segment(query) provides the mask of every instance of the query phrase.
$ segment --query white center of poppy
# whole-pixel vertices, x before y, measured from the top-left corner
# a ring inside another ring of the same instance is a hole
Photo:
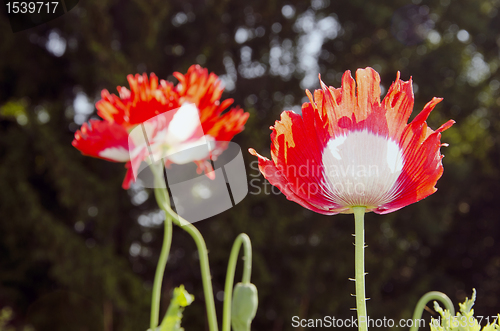
[[[365,131],[350,132],[346,135],[335,137],[328,142],[323,152],[322,160],[324,168],[325,185],[326,193],[334,202],[347,207],[359,206],[376,207],[389,202],[393,199],[396,189],[395,184],[402,170],[404,161],[398,144],[388,138]]]

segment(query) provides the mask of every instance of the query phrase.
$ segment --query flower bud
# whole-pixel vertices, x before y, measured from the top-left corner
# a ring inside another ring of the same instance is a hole
[[[258,297],[256,285],[249,283],[246,284],[242,283],[237,283],[234,289],[232,304],[231,319],[231,323],[234,331],[250,331],[250,326],[253,319],[255,317],[258,305]]]

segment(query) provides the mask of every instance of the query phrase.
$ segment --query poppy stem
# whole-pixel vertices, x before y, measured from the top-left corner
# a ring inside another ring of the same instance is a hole
[[[164,224],[164,235],[162,247],[154,278],[152,300],[151,309],[150,326],[151,330],[155,330],[159,322],[160,303],[161,295],[161,289],[164,273],[168,258],[172,239],[172,218],[166,213]],[[154,190],[157,203],[160,207],[165,210],[164,205],[170,207],[170,201],[167,189],[161,187],[165,184],[158,182],[160,175],[155,173],[155,180],[157,183]]]
[[[202,235],[201,234],[194,225],[184,219],[177,214],[168,205],[165,211],[172,217],[173,222],[189,234],[194,240],[198,250],[200,262],[200,266],[207,313],[208,321],[208,326],[210,331],[218,331],[218,327],[211,279],[207,247]]]
[[[227,269],[224,293],[223,315],[222,326],[222,331],[230,331],[231,321],[232,289],[233,290],[235,271],[238,257],[241,245],[243,245],[244,251],[244,266],[242,279],[242,283],[246,284],[250,283],[252,266],[252,251],[250,238],[246,234],[242,233],[235,240],[231,251]]]
[[[365,281],[364,258],[364,250],[365,246],[364,237],[364,216],[366,208],[364,207],[353,207],[353,210],[355,218],[355,278],[356,302],[356,306],[358,321],[358,331],[368,331],[367,320],[366,300],[365,293]]]
[[[153,297],[151,317],[151,330],[154,331],[158,325],[159,308],[159,304],[161,293],[161,285],[171,243],[172,227],[172,222],[180,227],[189,234],[194,240],[198,250],[200,262],[200,266],[208,321],[208,326],[210,331],[218,331],[218,327],[209,264],[208,255],[208,251],[203,237],[197,228],[174,212],[170,205],[170,199],[165,184],[165,180],[163,174],[163,165],[160,167],[151,166],[155,179],[155,194],[159,207],[163,209],[166,215],[165,224],[165,236],[155,277],[153,289]]]

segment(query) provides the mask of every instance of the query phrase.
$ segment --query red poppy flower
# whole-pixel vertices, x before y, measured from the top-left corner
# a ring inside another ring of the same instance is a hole
[[[380,78],[378,73],[371,68],[356,70],[356,83],[348,70],[343,76],[341,88],[327,87],[320,79],[322,90],[315,90],[314,97],[306,90],[310,102],[302,105],[302,116],[290,111],[283,112],[272,128],[271,161],[250,149],[250,153],[259,157],[259,167],[265,178],[284,193],[288,199],[320,214],[352,213],[352,207],[361,206],[380,214],[392,212],[426,197],[436,191],[435,185],[443,172],[440,137],[442,132],[452,126],[454,121],[450,120],[434,131],[427,126],[426,119],[440,98],[433,98],[415,118],[407,125],[414,103],[411,79],[405,82],[399,79],[399,74],[380,103]]]
[[[148,79],[146,74],[127,77],[130,86],[130,90],[125,87],[118,87],[119,96],[110,93],[106,90],[102,90],[102,99],[95,104],[99,115],[105,120],[91,120],[83,125],[76,133],[72,144],[85,155],[117,162],[127,162],[128,171],[122,186],[127,189],[135,179],[133,168],[142,162],[148,154],[144,139],[136,136],[134,128],[143,123],[154,153],[168,152],[171,156],[166,159],[166,164],[196,162],[199,170],[211,174],[212,169],[208,160],[217,156],[226,147],[228,142],[238,133],[242,131],[249,115],[238,107],[225,111],[233,102],[232,98],[220,102],[223,89],[217,75],[211,73],[197,65],[189,67],[188,74],[173,73],[180,80],[177,85],[160,80],[152,73]],[[208,153],[175,153],[203,143],[209,146]]]

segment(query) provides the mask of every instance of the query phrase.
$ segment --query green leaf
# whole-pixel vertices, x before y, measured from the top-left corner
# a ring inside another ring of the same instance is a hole
[[[480,331],[481,327],[480,322],[474,316],[474,311],[472,308],[476,299],[476,292],[474,288],[471,300],[466,298],[465,302],[459,304],[460,313],[458,311],[456,316],[451,316],[450,312],[441,308],[437,302],[434,302],[434,309],[442,316],[438,319],[432,318],[430,325],[431,331]],[[489,331],[500,330],[499,319],[500,315],[495,319],[487,319],[488,324],[481,331]],[[488,322],[492,321],[491,324]]]
[[[184,328],[181,327],[181,319],[182,321],[184,307],[189,306],[194,300],[194,296],[190,294],[184,289],[184,284],[174,289],[173,296],[171,302],[164,318],[161,324],[157,330],[160,331],[184,331]]]

